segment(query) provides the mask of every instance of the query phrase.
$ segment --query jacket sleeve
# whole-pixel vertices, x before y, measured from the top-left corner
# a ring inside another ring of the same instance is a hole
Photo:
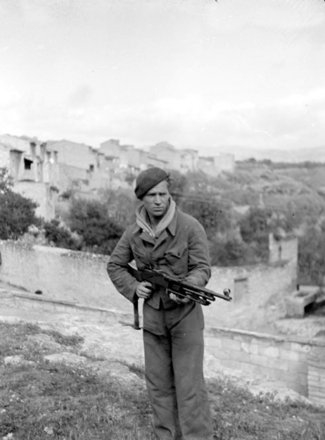
[[[137,280],[129,273],[127,267],[129,262],[133,261],[133,254],[131,248],[127,229],[123,234],[112,253],[107,266],[107,271],[110,278],[112,282],[118,291],[130,301],[134,302],[137,297],[135,293],[138,284],[139,284]]]
[[[188,241],[188,273],[185,279],[186,281],[199,286],[205,286],[208,282],[210,278],[211,274],[210,260],[207,236],[203,227],[197,220],[195,220],[190,231]]]

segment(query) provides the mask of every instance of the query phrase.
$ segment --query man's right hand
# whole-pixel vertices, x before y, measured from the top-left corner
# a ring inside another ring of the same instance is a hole
[[[143,281],[139,283],[136,289],[136,294],[138,297],[146,300],[147,299],[151,296],[153,287],[151,283],[147,281]]]

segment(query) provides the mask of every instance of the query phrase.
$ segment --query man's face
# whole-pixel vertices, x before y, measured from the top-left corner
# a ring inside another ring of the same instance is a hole
[[[168,188],[168,184],[167,181],[163,181],[158,184],[149,190],[145,195],[142,200],[145,208],[150,217],[158,219],[163,217],[167,210],[169,205],[170,195]]]

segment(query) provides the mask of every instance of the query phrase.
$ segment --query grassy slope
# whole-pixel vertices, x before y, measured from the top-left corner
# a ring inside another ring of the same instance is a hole
[[[259,200],[258,195],[263,194],[265,203],[272,202],[273,200],[278,202],[280,206],[283,204],[283,199],[290,200],[295,203],[299,200],[309,200],[314,205],[324,207],[325,205],[324,197],[319,196],[318,191],[320,187],[325,186],[325,167],[310,169],[305,168],[299,169],[293,168],[277,169],[273,169],[265,165],[258,165],[252,166],[246,165],[240,165],[234,174],[227,174],[220,177],[221,180],[224,180],[231,184],[230,189],[234,194],[239,190],[244,200],[238,200],[239,205],[241,202],[245,204],[244,194],[248,197],[255,197]]]
[[[309,222],[313,224],[317,221],[325,220],[325,167],[307,168],[296,168],[274,169],[269,166],[262,164],[244,164],[242,163],[238,165],[235,173],[229,173],[221,174],[216,180],[214,185],[221,197],[237,206],[261,206],[261,204],[275,212],[284,213],[292,227],[298,231],[301,226]]]
[[[109,376],[105,378],[98,376],[87,366],[77,368],[58,363],[50,363],[44,360],[44,355],[61,351],[80,352],[82,341],[79,337],[66,337],[54,332],[47,332],[34,325],[26,324],[11,325],[0,323],[0,439],[40,440],[49,439],[102,440],[148,440],[153,439],[150,424],[151,413],[144,386],[135,389]],[[216,437],[221,440],[294,440],[298,439],[319,440],[325,438],[325,411],[319,408],[291,402],[278,403],[272,395],[255,397],[246,390],[236,387],[230,382],[220,380],[208,383],[214,421]],[[34,336],[48,336],[47,344],[38,343]],[[143,378],[143,373],[130,366],[130,370],[137,373]]]

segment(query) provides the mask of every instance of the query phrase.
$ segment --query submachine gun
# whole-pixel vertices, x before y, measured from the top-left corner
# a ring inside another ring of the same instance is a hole
[[[149,281],[154,286],[164,287],[167,295],[172,293],[181,298],[186,298],[205,306],[210,305],[217,297],[226,301],[232,301],[231,292],[229,288],[225,288],[222,293],[218,293],[204,287],[197,286],[185,281],[180,280],[175,277],[166,274],[154,269],[147,269],[139,270],[128,264],[128,272],[140,282],[145,281]],[[134,303],[134,329],[140,329],[139,320],[138,302],[137,299]]]

